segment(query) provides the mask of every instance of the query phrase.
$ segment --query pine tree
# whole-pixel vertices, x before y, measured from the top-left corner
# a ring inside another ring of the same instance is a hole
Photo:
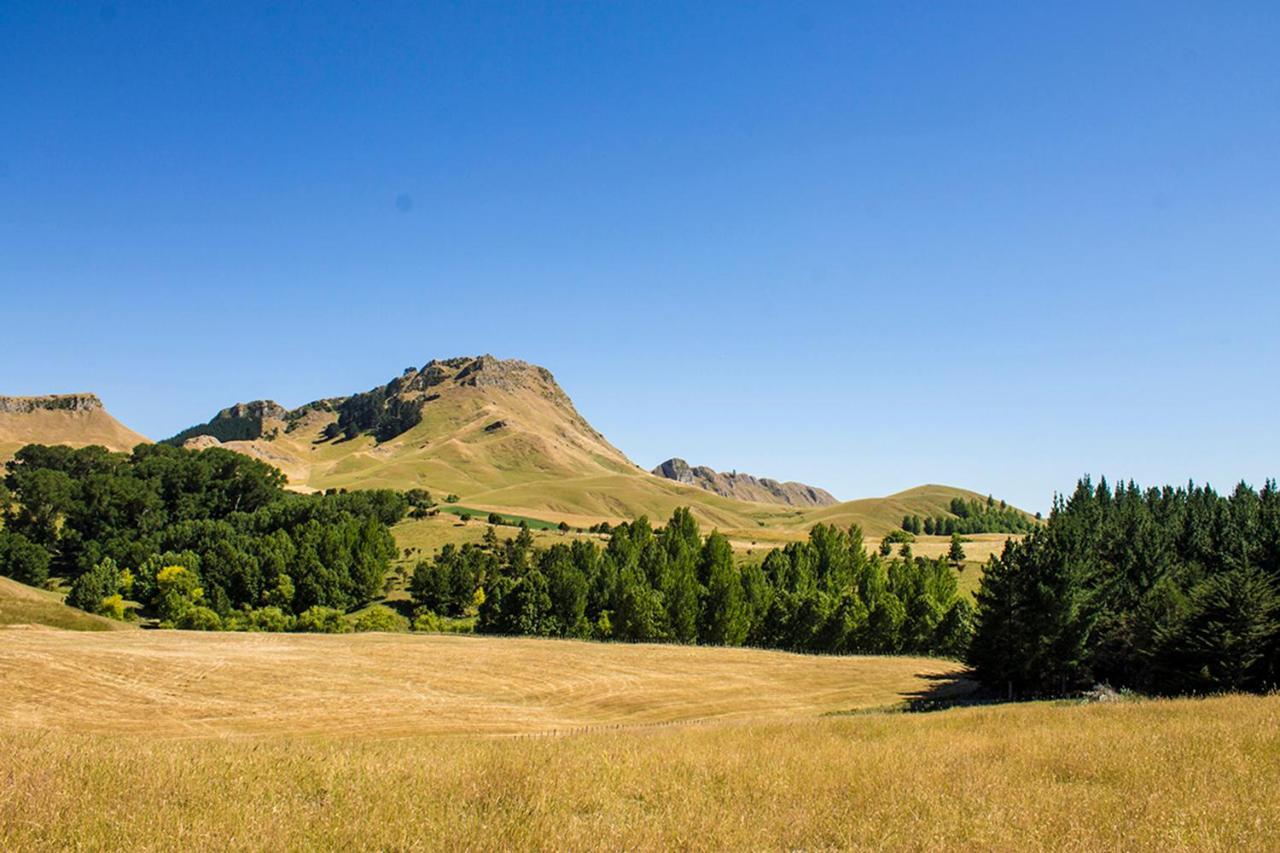
[[[727,539],[717,531],[708,537],[702,549],[700,574],[706,577],[706,591],[703,601],[700,635],[705,643],[717,645],[741,645],[750,627],[739,573],[733,562],[732,549]]]

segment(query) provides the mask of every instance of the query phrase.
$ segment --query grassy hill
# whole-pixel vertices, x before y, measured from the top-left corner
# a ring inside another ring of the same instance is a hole
[[[966,708],[931,714],[884,713],[867,709],[955,678],[951,664],[918,659],[824,658],[739,650],[385,635],[330,637],[139,632],[103,635],[11,630],[0,635],[0,808],[0,849],[113,848],[127,825],[129,846],[150,849],[914,849],[1274,849],[1280,845],[1280,775],[1275,773],[1280,697],[1225,697],[1203,700],[1028,704]]]
[[[896,526],[904,513],[943,514],[952,497],[979,497],[974,493],[942,486],[926,486],[896,495],[807,509],[733,499],[655,475],[637,466],[588,423],[548,371],[534,365],[484,356],[431,362],[367,393],[323,400],[290,411],[268,400],[229,407],[208,423],[186,430],[173,440],[197,447],[219,444],[258,457],[282,469],[295,489],[425,488],[440,496],[457,493],[465,506],[586,527],[601,521],[617,522],[645,515],[663,521],[678,507],[690,505],[703,524],[751,537],[761,530],[772,531],[777,542],[800,537],[814,522],[861,523],[869,534],[880,535]],[[370,411],[395,412],[400,405],[421,412],[421,419],[394,435],[377,438],[374,429],[343,431],[344,420]]]
[[[10,458],[20,448],[30,443],[63,444],[77,447],[100,445],[112,450],[127,451],[141,443],[149,443],[149,439],[129,429],[109,414],[97,397],[91,394],[73,394],[36,397],[0,397],[0,461]]]
[[[63,604],[61,594],[27,586],[0,575],[0,626],[33,625],[79,631],[113,631],[130,628],[127,624],[90,614]]]

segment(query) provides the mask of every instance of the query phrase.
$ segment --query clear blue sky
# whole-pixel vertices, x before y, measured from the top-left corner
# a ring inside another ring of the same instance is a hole
[[[270,396],[286,404],[369,388],[433,357],[489,352],[549,366],[584,414],[636,461],[649,467],[667,457],[821,484],[843,498],[881,494],[927,481],[963,485],[1039,509],[1083,472],[1158,482],[1208,479],[1221,487],[1280,474],[1280,3],[1252,3],[513,3],[58,3],[6,0],[0,7],[0,394],[96,390],[120,419],[154,438],[171,434],[234,401]]]

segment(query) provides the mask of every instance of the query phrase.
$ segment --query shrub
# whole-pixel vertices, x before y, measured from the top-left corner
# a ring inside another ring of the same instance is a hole
[[[342,611],[328,607],[317,605],[309,608],[297,617],[294,630],[299,632],[316,633],[347,633],[351,631],[351,625],[343,617]]]
[[[456,503],[461,499],[457,494],[449,493],[445,498],[446,503]]]
[[[492,511],[488,516],[488,523],[492,525],[502,525],[506,522],[501,514]]]
[[[223,629],[222,620],[216,612],[206,606],[190,606],[174,620],[174,627],[185,630],[204,631],[218,631]]]
[[[245,630],[279,633],[293,630],[296,620],[292,615],[275,606],[268,606],[248,611],[245,615]]]
[[[363,612],[355,619],[354,628],[356,632],[377,632],[396,633],[408,630],[409,625],[408,620],[390,608],[382,605],[374,605]]]

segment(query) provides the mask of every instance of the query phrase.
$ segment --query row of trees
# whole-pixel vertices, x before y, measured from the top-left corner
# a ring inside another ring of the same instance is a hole
[[[32,445],[22,449],[6,467],[3,531],[0,535],[0,572],[37,585],[52,571],[73,581],[70,604],[115,615],[117,599],[132,600],[168,619],[162,575],[173,568],[185,571],[201,594],[187,602],[223,617],[249,609],[271,607],[295,615],[317,606],[346,610],[380,595],[386,571],[398,551],[388,528],[405,515],[406,497],[390,490],[307,496],[285,492],[281,472],[264,463],[219,447],[195,452],[165,445],[143,445],[126,455],[94,447],[78,449]]]
[[[1272,480],[1259,492],[1241,483],[1229,497],[1200,486],[1141,490],[1131,482],[1113,490],[1104,480],[1096,486],[1086,477],[1068,499],[1057,498],[1047,524],[1020,542],[1007,545],[1002,555],[989,564],[979,591],[976,630],[968,658],[985,682],[1023,692],[1056,692],[1099,680],[1147,692],[1180,693],[1276,689],[1280,681],[1280,493]]]
[[[843,530],[821,524],[812,529],[808,541],[773,550],[761,562],[736,566],[730,542],[717,531],[705,537],[688,509],[677,509],[666,526],[656,531],[645,518],[613,528],[606,547],[584,539],[535,550],[528,529],[502,544],[450,546],[415,568],[410,587],[416,605],[442,616],[475,615],[480,632],[643,641],[758,646],[828,653],[910,653],[956,655],[963,652],[970,629],[971,605],[957,593],[955,576],[943,560],[910,559],[886,561],[866,553],[859,527]]]
[[[942,535],[989,533],[1026,533],[1037,525],[1027,515],[1001,501],[997,502],[989,495],[985,502],[974,499],[968,500],[958,497],[951,499],[950,514],[924,517],[909,514],[904,516],[901,525],[902,530],[913,534]]]

